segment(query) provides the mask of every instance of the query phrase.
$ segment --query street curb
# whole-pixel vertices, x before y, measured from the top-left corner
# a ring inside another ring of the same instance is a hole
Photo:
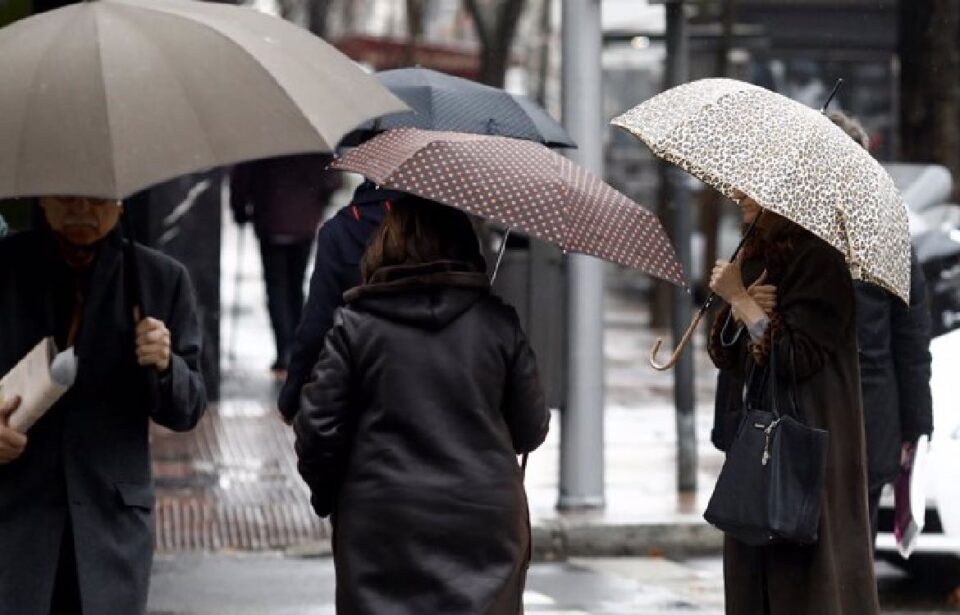
[[[329,539],[322,539],[320,540],[307,542],[290,546],[283,550],[284,557],[295,559],[305,559],[324,558],[332,556],[332,546]]]
[[[722,552],[723,533],[702,521],[681,521],[614,523],[608,521],[572,520],[560,518],[538,523],[532,527],[533,539],[533,559],[537,561],[562,560],[573,557],[593,557],[652,556],[685,557],[697,555],[713,555]]]
[[[533,556],[534,561],[556,561],[576,557],[659,557],[680,558],[702,555],[716,555],[722,551],[723,533],[702,521],[679,521],[616,523],[578,519],[559,518],[540,522],[532,526]],[[291,546],[283,551],[284,557],[302,559],[331,557],[332,553],[330,540],[320,540]]]

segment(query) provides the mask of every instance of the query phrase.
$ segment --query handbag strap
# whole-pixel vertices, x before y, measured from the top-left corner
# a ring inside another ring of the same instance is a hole
[[[752,407],[759,407],[763,402],[762,393],[769,391],[770,410],[775,417],[780,417],[778,391],[776,383],[776,355],[773,344],[771,343],[770,359],[765,367],[761,367],[754,361],[748,360],[748,372],[744,389],[744,405],[748,410]]]
[[[791,414],[800,421],[805,423],[805,417],[797,397],[797,386],[794,345],[790,339],[786,338],[790,369],[787,387],[787,394],[788,406],[785,413],[781,411],[781,397],[782,392],[778,384],[779,376],[777,355],[779,354],[773,339],[771,341],[768,364],[765,369],[761,369],[751,361],[745,387],[744,400],[745,406],[749,406],[751,400],[755,398],[756,391],[769,391],[770,411],[778,418],[785,414]],[[758,370],[762,375],[762,381],[758,382]]]
[[[795,349],[791,337],[784,336],[784,342],[787,346],[787,352],[789,360],[789,375],[786,388],[787,392],[788,407],[786,414],[792,414],[799,422],[806,423],[805,416],[798,401],[797,394],[798,386],[796,376]],[[777,357],[779,353],[775,345],[771,339],[769,369],[769,373],[773,410],[778,419],[782,414],[779,407],[780,401],[778,386],[779,374],[777,368]]]
[[[798,386],[797,382],[795,356],[795,346],[791,341],[789,348],[790,374],[792,387],[789,388],[789,397],[793,407],[795,418],[806,424],[806,417],[800,404],[797,397]]]

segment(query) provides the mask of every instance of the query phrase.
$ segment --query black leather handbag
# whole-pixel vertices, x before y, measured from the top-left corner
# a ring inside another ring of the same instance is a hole
[[[827,431],[806,425],[796,398],[796,386],[791,349],[791,376],[788,396],[792,412],[782,413],[777,383],[776,352],[771,352],[767,368],[754,368],[748,376],[743,415],[704,515],[708,522],[744,544],[762,546],[778,543],[812,544],[817,542],[824,485],[829,435]],[[765,409],[757,408],[758,397]]]

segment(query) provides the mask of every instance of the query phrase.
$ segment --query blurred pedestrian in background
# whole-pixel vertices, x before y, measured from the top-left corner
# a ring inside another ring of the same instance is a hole
[[[860,368],[867,445],[869,504],[874,541],[877,533],[879,500],[884,485],[894,482],[902,465],[907,463],[919,437],[933,434],[932,400],[929,383],[931,374],[930,335],[930,312],[925,279],[915,251],[911,249],[911,281],[909,305],[881,287],[855,280]],[[829,118],[865,149],[869,149],[869,137],[859,121],[837,111],[828,114]]]
[[[237,165],[231,174],[231,206],[238,225],[251,221],[259,241],[270,319],[276,342],[276,359],[271,367],[278,378],[285,378],[295,329],[301,318],[304,302],[304,279],[311,248],[319,223],[332,195],[343,183],[339,172],[325,170],[332,157],[324,154],[307,154],[259,160]]]
[[[318,515],[332,517],[338,612],[403,614],[520,613],[531,542],[522,471],[515,456],[536,449],[547,435],[549,416],[532,352],[515,311],[491,294],[477,237],[466,213],[420,199],[407,198],[393,205],[362,259],[363,283],[346,294],[347,306],[338,311],[309,383],[303,388],[301,408],[294,421],[299,470],[311,489],[313,506]]]
[[[752,370],[769,368],[774,352],[778,390],[793,388],[808,425],[829,431],[830,442],[818,542],[814,545],[776,544],[764,547],[750,546],[726,535],[724,549],[724,577],[726,612],[731,615],[877,614],[879,609],[873,569],[866,491],[864,432],[858,373],[854,292],[850,274],[841,253],[799,225],[759,206],[751,197],[741,194],[739,200],[745,226],[763,214],[736,262],[718,261],[711,278],[710,289],[726,302],[710,335],[709,353],[717,367],[730,373],[728,384],[740,400],[721,409],[723,413],[742,413],[745,379]],[[740,262],[756,263],[755,284],[752,294],[745,285]],[[774,293],[756,290],[773,285]]]
[[[392,205],[405,197],[403,193],[380,189],[373,182],[365,181],[355,191],[351,202],[323,224],[317,236],[315,264],[311,279],[308,297],[293,342],[287,377],[279,396],[278,407],[284,419],[289,423],[299,410],[301,389],[308,380],[322,348],[325,335],[332,326],[335,310],[344,304],[343,293],[361,283],[361,260],[371,238],[377,231]]]
[[[0,239],[9,233],[9,227],[6,221],[2,215],[0,215]]]

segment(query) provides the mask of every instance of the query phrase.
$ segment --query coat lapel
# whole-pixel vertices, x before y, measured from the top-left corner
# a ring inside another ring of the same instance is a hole
[[[93,269],[84,306],[82,323],[77,342],[77,351],[82,366],[99,371],[112,371],[121,363],[126,363],[133,358],[133,315],[127,311],[123,283],[122,239],[116,230],[105,241]]]

